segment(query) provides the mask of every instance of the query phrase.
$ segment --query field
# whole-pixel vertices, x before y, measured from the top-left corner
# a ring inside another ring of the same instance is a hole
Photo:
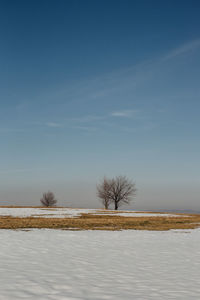
[[[131,300],[167,300],[174,299],[186,300],[199,299],[200,289],[199,283],[200,271],[200,227],[200,215],[146,212],[112,211],[89,209],[56,208],[46,209],[39,207],[0,207],[0,237],[1,241],[0,254],[0,283],[1,289],[0,300],[19,300],[23,299],[36,300]]]
[[[179,229],[193,229],[200,226],[200,214],[191,214],[159,213],[120,211],[107,211],[103,210],[87,209],[57,208],[48,208],[48,209],[37,207],[0,207],[0,229],[20,229],[41,228],[73,230],[121,230],[125,229],[146,230],[162,230]]]

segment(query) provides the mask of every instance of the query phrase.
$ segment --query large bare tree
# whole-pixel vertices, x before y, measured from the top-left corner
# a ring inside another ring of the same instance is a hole
[[[126,204],[129,204],[131,200],[135,197],[136,193],[136,188],[134,183],[126,177],[124,176],[117,176],[117,177],[110,179],[109,179],[105,177],[99,185],[97,185],[97,194],[106,209],[108,209],[109,205],[114,202],[114,206],[115,210],[118,210],[119,206]]]
[[[41,204],[46,207],[51,207],[56,205],[57,201],[55,198],[54,194],[52,192],[48,191],[48,192],[43,194],[43,196],[40,200]]]
[[[110,193],[111,193],[111,180],[104,177],[102,181],[97,185],[97,195],[100,200],[104,206],[105,209],[108,209],[110,204],[112,201]]]
[[[123,176],[117,176],[111,180],[110,191],[110,197],[114,203],[115,210],[117,210],[119,207],[120,206],[124,204],[129,204],[131,200],[135,197],[136,193],[136,190],[135,183],[128,179],[127,177]]]

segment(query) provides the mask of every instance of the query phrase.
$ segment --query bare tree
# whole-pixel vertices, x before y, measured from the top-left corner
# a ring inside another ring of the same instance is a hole
[[[110,197],[111,199],[114,203],[115,210],[117,210],[119,207],[120,206],[124,204],[129,204],[133,197],[135,197],[136,193],[136,189],[135,184],[126,177],[124,176],[117,176],[111,180],[110,191]]]
[[[51,207],[56,205],[57,201],[55,198],[54,194],[52,192],[48,191],[48,192],[43,194],[43,196],[40,200],[41,204],[46,207]]]
[[[108,209],[110,204],[112,201],[111,196],[110,198],[111,186],[111,180],[104,177],[102,181],[97,186],[97,195],[100,200],[104,206],[105,209]]]
[[[131,200],[135,197],[136,193],[136,188],[134,183],[126,177],[124,176],[117,176],[117,177],[110,179],[109,179],[105,177],[99,185],[97,185],[97,194],[106,209],[108,209],[109,205],[114,202],[114,207],[116,211],[121,205],[125,204],[129,204]]]

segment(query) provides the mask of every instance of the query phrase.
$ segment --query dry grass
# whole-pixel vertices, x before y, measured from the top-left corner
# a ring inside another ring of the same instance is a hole
[[[200,227],[200,215],[196,215],[192,214],[188,215],[183,214],[179,217],[147,217],[149,216],[141,217],[125,217],[113,215],[103,215],[83,214],[79,217],[73,218],[46,218],[42,217],[38,218],[31,217],[19,218],[21,217],[1,216],[0,219],[0,229],[17,229],[40,228],[60,229],[81,230],[120,230],[124,229],[147,230],[156,230],[185,229],[191,229],[195,228]]]

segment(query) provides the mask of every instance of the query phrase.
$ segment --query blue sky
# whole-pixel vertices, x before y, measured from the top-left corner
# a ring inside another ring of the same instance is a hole
[[[47,189],[55,191],[61,204],[80,206],[98,206],[95,193],[95,184],[103,176],[126,175],[135,180],[138,188],[136,208],[159,208],[200,209],[199,199],[200,167],[199,159],[200,147],[199,137],[200,85],[200,21],[199,17],[200,7],[199,1],[43,1],[0,1],[0,29],[1,37],[0,46],[0,118],[0,197],[1,203],[20,204],[37,204],[41,193]]]

